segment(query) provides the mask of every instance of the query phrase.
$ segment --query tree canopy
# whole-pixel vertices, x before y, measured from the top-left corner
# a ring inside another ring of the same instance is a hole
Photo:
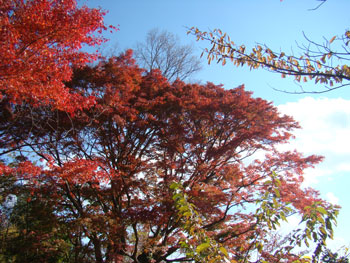
[[[280,152],[277,146],[288,142],[299,125],[289,116],[281,115],[271,103],[259,98],[255,98],[241,86],[229,90],[213,83],[191,84],[179,80],[169,81],[158,68],[148,71],[136,65],[131,49],[119,56],[100,61],[95,65],[87,65],[96,55],[81,51],[81,45],[97,45],[105,40],[97,34],[105,29],[102,10],[78,6],[74,0],[0,0],[1,16],[0,109],[0,202],[16,196],[16,204],[3,203],[0,216],[1,262],[95,262],[99,263],[120,262],[281,262],[309,262],[292,248],[314,243],[316,247],[313,260],[317,261],[325,247],[327,239],[332,237],[338,209],[320,198],[316,190],[302,187],[304,170],[323,160],[319,155],[304,156],[296,151]],[[302,225],[283,238],[286,242],[272,242],[270,234],[284,221],[296,214],[300,216]]]
[[[270,251],[264,248],[268,241],[266,234],[294,213],[300,214],[308,226],[301,231],[296,231],[288,241],[295,246],[314,240],[322,248],[326,239],[332,236],[332,229],[337,209],[319,198],[315,190],[301,188],[303,170],[317,163],[323,158],[316,156],[304,157],[296,152],[278,152],[275,146],[288,141],[292,130],[300,126],[290,117],[280,115],[272,104],[260,98],[254,98],[242,86],[234,89],[225,89],[211,83],[204,85],[192,84],[176,81],[171,84],[157,70],[145,75],[132,58],[132,51],[128,51],[123,55],[101,62],[97,65],[75,68],[72,80],[66,84],[70,91],[85,97],[93,96],[96,102],[92,107],[81,110],[72,116],[69,112],[45,106],[36,107],[28,103],[13,105],[13,115],[2,120],[0,129],[3,158],[10,153],[20,161],[15,166],[9,166],[6,157],[1,165],[1,172],[3,177],[14,176],[18,180],[24,181],[35,199],[39,199],[41,203],[49,202],[58,223],[57,227],[63,226],[68,229],[63,239],[77,256],[92,258],[97,262],[155,262],[192,260],[195,255],[186,251],[185,241],[187,236],[188,248],[194,247],[199,255],[206,253],[207,245],[202,245],[205,236],[217,243],[219,248],[225,248],[228,258],[240,262],[250,261],[254,252],[258,253],[259,258],[277,262],[282,256],[294,261],[300,257],[286,244]],[[182,212],[188,206],[179,204],[176,200],[187,200],[198,215],[197,225],[203,230],[204,238],[190,238],[192,222],[186,223],[187,214]],[[186,199],[175,199],[171,185],[175,182],[181,186]],[[264,158],[247,161],[258,150],[266,154]],[[40,163],[36,165],[31,161],[40,159]]]

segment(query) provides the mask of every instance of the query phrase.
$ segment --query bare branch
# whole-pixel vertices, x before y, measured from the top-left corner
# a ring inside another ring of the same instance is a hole
[[[148,32],[145,42],[138,43],[135,50],[135,57],[140,66],[150,72],[155,69],[161,70],[162,74],[171,82],[177,79],[183,80],[187,79],[202,68],[199,59],[193,55],[194,52],[192,46],[188,45],[181,45],[178,38],[172,33],[165,31],[160,32],[158,29],[153,29]]]
[[[322,2],[315,7],[316,8],[308,9],[308,11],[312,11],[316,10],[322,6],[327,0],[319,0],[317,1]]]

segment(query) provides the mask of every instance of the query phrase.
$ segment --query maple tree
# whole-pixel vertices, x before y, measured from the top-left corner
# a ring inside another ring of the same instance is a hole
[[[93,98],[83,98],[79,94],[71,93],[63,83],[71,78],[72,71],[71,65],[81,66],[97,58],[97,54],[90,54],[81,50],[83,45],[92,47],[106,40],[98,34],[107,29],[103,21],[104,12],[98,9],[94,9],[83,6],[78,8],[76,0],[0,0],[0,7],[0,54],[1,58],[0,67],[0,99],[2,103],[6,102],[9,109],[11,104],[20,104],[24,101],[36,105],[47,104],[73,112],[77,108],[93,105]]]
[[[290,140],[292,130],[300,126],[290,117],[280,115],[273,105],[260,98],[254,98],[241,86],[234,89],[225,89],[212,83],[203,85],[180,82],[169,83],[157,69],[147,74],[135,64],[131,49],[124,54],[102,62],[95,66],[75,67],[73,77],[66,85],[71,93],[78,94],[84,98],[94,97],[95,105],[78,110],[73,115],[68,111],[48,105],[37,106],[27,102],[13,105],[12,115],[1,114],[5,117],[0,122],[0,141],[1,153],[0,172],[4,178],[11,177],[26,183],[34,199],[50,206],[48,213],[55,216],[57,224],[49,227],[69,229],[61,239],[79,256],[66,262],[87,262],[93,258],[95,262],[165,262],[231,260],[235,262],[252,262],[255,254],[262,260],[277,262],[284,256],[290,263],[300,257],[292,252],[288,243],[276,249],[267,248],[267,232],[273,231],[281,221],[296,213],[300,215],[307,226],[295,232],[289,244],[296,246],[312,241],[318,245],[314,255],[319,255],[327,239],[332,236],[332,228],[338,208],[332,206],[319,198],[317,191],[301,187],[304,169],[317,164],[322,158],[318,156],[304,157],[298,152],[279,152],[275,146]],[[38,234],[32,233],[39,242],[48,236]],[[256,152],[265,153],[265,157],[253,158]],[[15,165],[9,165],[9,160],[19,160]],[[0,105],[0,110],[5,112],[5,105]]]

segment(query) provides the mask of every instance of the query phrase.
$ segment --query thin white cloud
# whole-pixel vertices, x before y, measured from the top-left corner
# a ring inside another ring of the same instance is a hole
[[[335,205],[338,205],[339,203],[339,198],[335,196],[335,194],[331,192],[328,192],[326,195],[327,198],[329,202]]]
[[[305,170],[304,173],[304,177],[303,186],[307,187],[315,185],[315,184],[319,183],[319,178],[322,177],[327,177],[329,178],[335,173],[331,170],[329,170],[319,166],[314,167],[316,168],[310,168]]]
[[[325,160],[314,169],[306,169],[304,177],[304,186],[310,186],[316,189],[323,189],[320,193],[323,198],[333,204],[339,204],[342,208],[338,217],[338,226],[336,229],[335,238],[327,243],[327,247],[336,248],[346,244],[350,231],[347,222],[350,215],[350,198],[347,185],[350,185],[350,100],[326,98],[322,98],[316,99],[311,97],[307,97],[295,102],[291,102],[278,106],[280,112],[291,116],[299,123],[302,128],[295,131],[294,134],[296,138],[292,140],[289,145],[280,147],[285,150],[294,149],[307,155],[313,154],[325,156]]]
[[[296,102],[292,102],[278,106],[281,113],[292,116],[300,124],[302,128],[295,131],[294,134],[297,137],[287,146],[282,147],[294,148],[307,155],[312,154],[322,155],[326,157],[322,170],[310,170],[310,183],[317,181],[317,176],[331,175],[335,172],[350,172],[350,165],[349,163],[350,157],[350,101],[341,98],[335,99],[326,98],[316,99],[310,97],[306,97]]]
[[[341,163],[336,167],[336,171],[346,172],[350,172],[350,161],[349,159],[349,163]]]

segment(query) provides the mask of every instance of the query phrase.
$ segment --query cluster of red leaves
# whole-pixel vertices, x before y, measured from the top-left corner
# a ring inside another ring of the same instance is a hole
[[[95,30],[100,32],[107,29],[103,21],[104,11],[82,7],[78,7],[75,0],[40,0],[36,1],[14,0],[0,0],[0,54],[1,58],[0,67],[0,99],[5,99],[13,103],[20,104],[24,101],[33,105],[50,104],[56,108],[63,109],[73,112],[78,108],[87,107],[94,103],[93,98],[84,98],[78,94],[71,94],[63,83],[69,81],[72,74],[71,65],[81,66],[96,59],[96,55],[89,54],[80,50],[82,45],[95,46],[106,40],[100,36],[94,35]]]
[[[170,186],[173,181],[182,183],[185,192],[202,217],[203,227],[213,238],[238,257],[251,249],[252,240],[263,234],[263,226],[259,225],[254,214],[244,209],[245,205],[254,204],[261,195],[268,191],[268,185],[264,184],[273,170],[280,174],[283,201],[291,203],[298,212],[303,213],[303,207],[318,199],[316,192],[300,189],[301,177],[304,169],[320,161],[319,156],[304,157],[297,153],[278,153],[274,145],[287,142],[291,136],[290,131],[299,127],[292,118],[280,115],[275,107],[261,99],[254,98],[242,86],[228,90],[210,83],[204,85],[190,84],[178,81],[171,84],[157,71],[147,74],[135,65],[131,51],[127,51],[124,55],[104,61],[93,67],[75,68],[72,80],[66,84],[71,93],[78,94],[84,98],[94,97],[95,104],[72,115],[66,111],[49,107],[34,107],[30,103],[14,106],[12,115],[0,123],[0,144],[4,149],[29,150],[48,162],[40,174],[33,173],[32,177],[40,177],[46,198],[54,195],[56,214],[71,227],[71,235],[88,237],[97,262],[110,262],[125,257],[136,261],[149,256],[158,262],[176,254],[180,247],[179,242],[184,235],[174,207]],[[244,160],[258,150],[270,153],[265,159],[247,164]],[[10,169],[2,166],[3,170]]]
[[[10,167],[1,162],[0,163],[0,174],[4,176],[15,176],[19,179],[30,179],[34,177],[34,178],[40,175],[42,171],[41,167],[36,166],[30,162],[29,161],[25,161],[20,163],[15,166],[17,167]]]

